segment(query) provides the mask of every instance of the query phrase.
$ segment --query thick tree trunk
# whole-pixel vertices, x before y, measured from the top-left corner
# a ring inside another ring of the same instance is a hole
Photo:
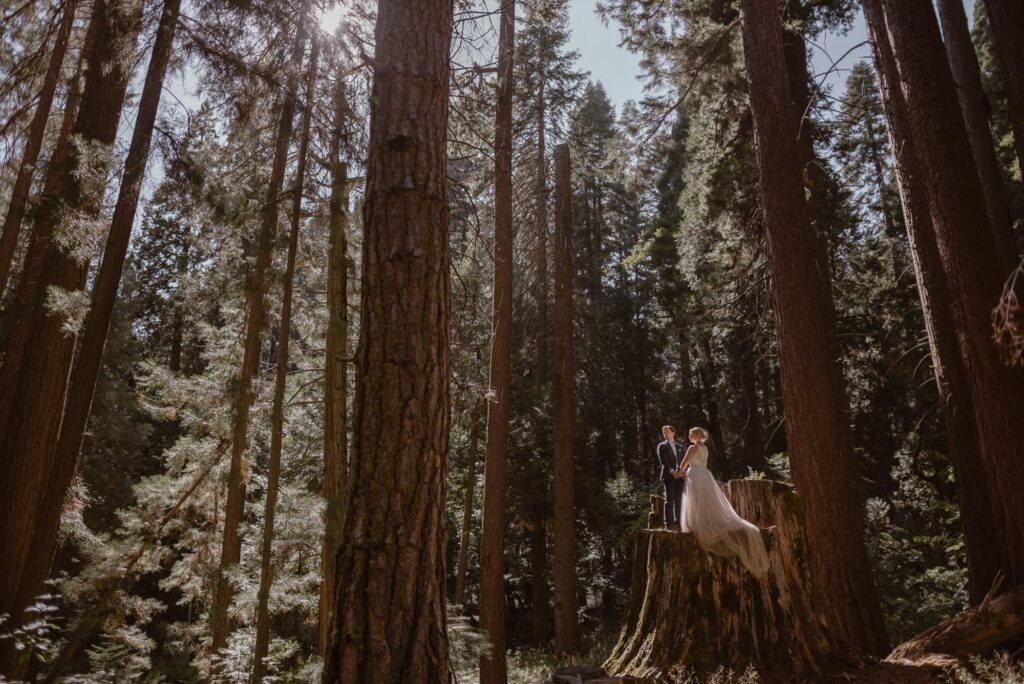
[[[793,480],[807,500],[807,528],[812,569],[833,609],[840,634],[853,645],[875,654],[888,650],[884,624],[864,540],[856,472],[846,419],[846,398],[841,369],[828,263],[824,256],[822,235],[814,233],[806,211],[799,150],[793,143],[796,137],[782,47],[780,16],[777,5],[756,0],[741,1],[745,59],[756,135],[762,211],[766,228],[780,350],[786,426]]]
[[[995,41],[995,46],[999,58],[1010,111],[1011,123],[1014,133],[1015,145],[1020,166],[1024,170],[1024,44],[1021,40],[1021,36],[1024,31],[1024,4],[1016,0],[984,0]]]
[[[1024,480],[1024,370],[1003,365],[991,332],[990,313],[1001,295],[1003,279],[977,173],[973,171],[974,160],[930,0],[883,1],[883,5],[906,106],[909,129],[917,153],[921,182],[927,194],[935,237],[951,297],[952,318],[958,335],[978,429],[979,444],[995,503],[1002,506],[1002,545],[1009,557],[1010,567],[1006,569],[1012,587],[1024,583],[1024,497],[1019,497],[1019,483]]]
[[[1007,564],[999,530],[994,518],[993,500],[981,454],[973,404],[952,316],[949,291],[935,237],[925,189],[922,185],[914,141],[909,135],[910,126],[886,27],[880,0],[865,0],[863,5],[882,100],[887,120],[894,166],[925,324],[938,393],[944,416],[950,456],[955,471],[959,494],[959,504],[967,551],[971,604],[977,604],[991,585],[998,569]]]
[[[337,555],[337,574],[330,642],[322,681],[326,684],[341,682],[442,684],[449,680],[445,595],[445,482],[449,421],[449,330],[450,310],[447,178],[447,133],[452,0],[432,0],[414,5],[398,0],[381,0],[378,7],[366,177],[360,328],[352,455],[343,531]]]
[[[479,436],[484,410],[479,404],[474,404],[471,414],[471,422],[467,476],[460,541],[460,546],[453,603],[458,606],[463,606],[465,599],[465,585],[468,563],[468,554],[470,538],[470,528],[476,480],[476,464],[478,452]]]
[[[554,339],[555,359],[553,394],[553,561],[555,632],[555,649],[561,652],[573,652],[579,647],[576,595],[575,504],[574,496],[572,306],[573,291],[571,166],[568,144],[561,144],[555,149],[556,191]]]
[[[271,422],[271,440],[268,469],[263,533],[261,551],[261,572],[257,596],[256,631],[251,684],[261,684],[266,673],[266,664],[270,635],[269,597],[273,578],[273,553],[274,529],[280,477],[284,419],[285,392],[287,383],[291,329],[291,315],[295,268],[302,209],[302,201],[316,85],[319,53],[319,40],[314,33],[310,54],[299,148],[293,188],[289,238],[280,317],[280,327]]]
[[[495,125],[495,197],[493,302],[489,386],[493,395],[488,405],[480,578],[480,625],[491,641],[491,655],[480,659],[480,677],[482,684],[504,684],[507,680],[504,573],[504,540],[506,529],[507,472],[511,369],[511,330],[513,287],[512,135],[512,113],[515,13],[515,0],[502,0],[500,16],[497,98]]]
[[[91,296],[91,306],[84,327],[79,355],[71,374],[59,434],[41,497],[37,504],[39,510],[28,559],[20,583],[19,596],[26,602],[43,591],[56,548],[61,515],[65,498],[78,467],[79,454],[102,361],[103,352],[116,299],[135,215],[167,66],[171,56],[181,0],[166,0],[161,17],[139,105],[136,122],[102,259]]]
[[[765,480],[732,481],[725,489],[738,513],[760,526],[771,527],[763,531],[772,569],[760,581],[734,559],[707,554],[691,534],[648,529],[637,535],[629,597],[618,642],[604,666],[609,672],[657,681],[666,680],[683,668],[706,674],[724,666],[740,672],[753,665],[762,677],[816,681],[841,662],[842,654],[825,602],[816,586],[804,532],[802,502],[788,485]]]
[[[2,298],[9,275],[27,205],[33,178],[66,52],[77,9],[78,0],[68,0],[63,7],[61,21],[57,30],[34,114],[28,130],[20,165],[12,188],[10,201],[0,237],[0,298]]]
[[[339,73],[334,94],[334,118],[331,145],[331,191],[329,209],[329,242],[327,288],[328,321],[326,335],[324,395],[324,469],[323,494],[326,501],[321,565],[322,577],[319,610],[319,650],[321,657],[325,657],[328,644],[336,576],[335,558],[341,533],[348,465],[347,441],[348,347],[348,260],[347,239],[349,198],[347,164],[342,161],[341,148],[346,138],[349,113],[344,80]]]
[[[1002,176],[988,119],[985,93],[982,88],[980,69],[969,31],[963,0],[937,0],[944,45],[961,108],[982,190],[985,204],[1001,267],[1007,276],[1016,266],[1019,258],[1013,233]],[[1024,22],[1017,29],[1024,30]],[[1024,11],[1020,16],[1024,21]]]
[[[77,147],[56,154],[61,166],[53,172],[52,192],[43,196],[35,227],[34,238],[18,290],[18,308],[22,315],[10,337],[0,373],[0,480],[5,484],[0,496],[0,583],[0,611],[20,620],[24,605],[18,591],[37,520],[38,507],[45,488],[62,413],[68,373],[75,344],[74,337],[63,333],[64,317],[51,312],[46,300],[50,286],[79,291],[85,284],[86,265],[64,250],[53,237],[77,217],[94,219],[99,213],[102,190],[86,185],[79,164],[89,163],[88,172],[104,177],[109,161],[108,153],[113,144],[129,77],[127,66],[116,59],[114,47],[133,43],[138,29],[138,4],[132,3],[114,9],[102,0],[94,5],[92,22],[97,23],[95,49],[89,56],[84,95],[73,132],[83,140],[91,142],[100,153],[83,160]],[[0,662],[0,672],[9,673],[5,664]]]
[[[299,15],[292,55],[293,71],[289,77],[279,110],[279,119],[269,185],[263,208],[254,264],[247,279],[246,296],[247,312],[245,324],[243,360],[234,387],[234,408],[230,468],[228,478],[220,563],[215,574],[213,601],[210,610],[211,650],[214,654],[226,645],[229,632],[229,611],[234,591],[227,573],[240,561],[241,541],[239,526],[244,514],[246,484],[243,478],[243,458],[248,446],[248,419],[254,396],[253,381],[258,372],[263,329],[265,325],[267,277],[278,222],[279,202],[292,132],[297,88],[297,75],[300,69],[306,40],[305,14],[308,7],[305,3]]]

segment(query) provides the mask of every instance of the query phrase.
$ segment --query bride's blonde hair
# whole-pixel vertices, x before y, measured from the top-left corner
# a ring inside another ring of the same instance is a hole
[[[703,442],[707,439],[707,432],[703,428],[699,427],[693,427],[688,431],[688,435],[691,439],[691,441],[694,441],[693,438],[695,434],[699,434]]]

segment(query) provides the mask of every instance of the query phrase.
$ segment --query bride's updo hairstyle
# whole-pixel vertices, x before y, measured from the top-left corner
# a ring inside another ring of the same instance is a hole
[[[707,432],[703,428],[699,427],[693,427],[688,431],[688,435],[692,441],[696,441],[694,439],[695,435],[699,435],[702,442],[707,440]]]

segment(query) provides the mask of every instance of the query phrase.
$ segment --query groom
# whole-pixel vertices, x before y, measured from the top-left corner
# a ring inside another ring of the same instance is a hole
[[[664,522],[666,529],[680,530],[682,499],[685,486],[685,475],[678,470],[685,453],[685,447],[675,441],[675,429],[669,425],[665,425],[662,429],[663,440],[657,447],[657,453],[661,466],[661,480],[663,484],[665,497],[664,508]]]

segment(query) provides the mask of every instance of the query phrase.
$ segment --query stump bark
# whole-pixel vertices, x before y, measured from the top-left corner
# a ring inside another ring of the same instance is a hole
[[[824,600],[811,579],[800,501],[790,486],[776,481],[731,481],[724,489],[739,514],[762,528],[771,563],[771,572],[759,580],[746,571],[737,559],[712,556],[701,548],[692,534],[659,530],[642,530],[637,535],[629,599],[619,639],[604,667],[609,673],[639,677],[652,682],[665,681],[684,670],[706,673],[724,666],[740,672],[753,665],[765,679],[817,678],[845,661],[829,620]]]

